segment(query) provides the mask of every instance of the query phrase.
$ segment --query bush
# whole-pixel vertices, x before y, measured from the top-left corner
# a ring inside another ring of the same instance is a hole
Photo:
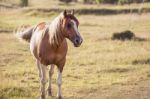
[[[131,40],[135,38],[135,34],[129,30],[128,30],[121,32],[117,33],[113,33],[112,38],[112,40],[124,40],[122,41],[127,40]]]

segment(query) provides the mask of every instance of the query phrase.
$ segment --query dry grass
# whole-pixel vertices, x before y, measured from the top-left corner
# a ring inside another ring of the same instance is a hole
[[[72,44],[68,40],[69,46],[69,51],[67,57],[67,62],[63,74],[63,83],[62,87],[64,99],[100,99],[98,98],[107,99],[149,99],[150,95],[149,93],[150,89],[149,85],[150,69],[149,64],[150,66],[150,44],[149,40],[145,41],[113,41],[110,38],[112,33],[129,29],[134,32],[136,36],[146,38],[150,38],[149,32],[150,30],[149,25],[150,27],[150,14],[144,14],[140,16],[134,15],[126,15],[120,14],[122,15],[100,16],[90,15],[86,15],[78,16],[80,23],[80,30],[84,40],[83,45],[79,48],[74,48]],[[39,86],[37,70],[35,64],[34,60],[30,53],[28,44],[22,44],[16,39],[12,33],[0,33],[0,81],[0,99],[35,99],[39,98]],[[41,13],[38,15],[32,15],[29,13],[17,12],[13,11],[15,12],[4,13],[0,15],[0,22],[2,22],[0,28],[7,29],[13,29],[21,24],[29,24],[31,25],[39,23],[39,22],[53,19],[57,14],[47,15],[42,17]],[[57,71],[55,70],[52,83],[54,95],[53,99],[55,99],[57,88],[56,81],[56,77]],[[128,25],[131,24],[131,26]]]

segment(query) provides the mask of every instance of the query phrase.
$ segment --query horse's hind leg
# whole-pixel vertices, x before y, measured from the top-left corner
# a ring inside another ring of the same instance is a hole
[[[39,71],[40,83],[41,99],[45,99],[45,91],[46,77],[46,66],[45,66],[41,64],[39,64],[41,63],[37,61],[37,66]]]
[[[48,91],[48,95],[51,96],[52,96],[51,88],[52,76],[54,72],[54,65],[51,65],[49,71],[49,80]]]

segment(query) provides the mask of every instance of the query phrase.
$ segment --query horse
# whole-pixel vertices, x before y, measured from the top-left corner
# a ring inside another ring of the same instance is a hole
[[[57,99],[62,99],[61,89],[62,81],[62,74],[64,66],[66,61],[66,57],[68,48],[67,41],[66,39],[68,39],[73,43],[74,47],[79,47],[82,43],[83,39],[80,34],[78,29],[79,23],[78,19],[74,16],[74,10],[65,10],[59,14],[55,19],[50,22],[52,23],[46,22],[42,22],[38,24],[35,26],[29,27],[25,29],[16,31],[17,37],[23,40],[28,42],[30,46],[30,50],[36,61],[37,66],[39,74],[40,82],[40,97],[41,99],[45,99],[46,91],[45,93],[46,75],[46,69],[49,64],[50,66],[49,73],[49,77],[48,93],[49,96],[52,96],[51,85],[52,76],[54,71],[54,66],[56,66],[58,71],[57,82],[58,89],[57,94]]]

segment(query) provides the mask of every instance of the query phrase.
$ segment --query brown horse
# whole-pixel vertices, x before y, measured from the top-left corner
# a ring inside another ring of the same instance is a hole
[[[66,11],[66,10],[63,12],[52,21],[51,23],[47,23],[43,22],[39,24],[34,27],[30,27],[21,31],[20,30],[17,32],[17,36],[22,39],[29,42],[30,44],[30,50],[32,54],[35,58],[37,63],[37,65],[39,72],[40,81],[41,99],[45,99],[45,92],[46,76],[45,71],[46,73],[46,66],[51,65],[49,72],[49,78],[48,95],[51,96],[52,96],[51,89],[51,81],[53,73],[54,67],[54,65],[56,65],[58,69],[58,76],[57,80],[58,90],[57,97],[58,99],[62,99],[61,91],[62,77],[62,72],[66,61],[66,57],[68,45],[67,46],[66,38],[67,38],[73,43],[75,47],[79,47],[81,45],[82,41],[82,39],[78,30],[78,27],[79,23],[77,19],[74,15],[74,11]]]

